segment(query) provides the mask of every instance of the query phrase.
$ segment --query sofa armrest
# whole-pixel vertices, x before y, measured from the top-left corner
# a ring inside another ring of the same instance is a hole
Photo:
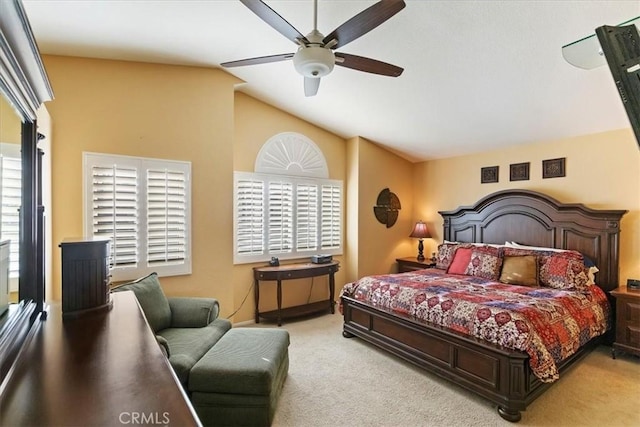
[[[167,297],[171,311],[171,327],[177,328],[202,327],[206,326],[217,318],[219,314],[219,304],[217,300],[213,298],[185,297]]]

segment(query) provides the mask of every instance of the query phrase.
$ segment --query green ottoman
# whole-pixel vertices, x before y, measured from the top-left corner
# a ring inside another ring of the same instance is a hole
[[[280,392],[288,372],[289,360],[288,355],[289,335],[286,330],[271,328],[232,328],[194,365],[190,372],[188,386],[192,403],[200,419],[204,426],[269,426],[272,422]]]

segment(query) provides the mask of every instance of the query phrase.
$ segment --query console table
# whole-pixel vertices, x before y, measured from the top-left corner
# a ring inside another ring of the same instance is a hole
[[[255,322],[259,323],[261,317],[277,320],[278,326],[281,326],[283,318],[299,316],[329,310],[332,314],[336,311],[334,306],[335,280],[334,275],[339,269],[339,261],[332,261],[324,264],[303,263],[274,266],[254,267]],[[286,280],[315,277],[329,275],[329,299],[293,307],[282,308],[282,281]],[[264,312],[259,312],[260,285],[260,281],[277,281],[277,310]]]

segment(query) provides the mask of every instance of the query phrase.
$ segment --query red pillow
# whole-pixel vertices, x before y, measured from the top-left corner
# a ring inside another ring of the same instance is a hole
[[[472,248],[458,248],[455,253],[454,257],[449,266],[447,270],[447,274],[466,274],[467,267],[470,262],[473,250]]]

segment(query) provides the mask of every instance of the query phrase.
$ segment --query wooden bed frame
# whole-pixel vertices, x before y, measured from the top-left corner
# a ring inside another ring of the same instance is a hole
[[[397,314],[376,309],[348,297],[343,297],[344,336],[360,338],[442,377],[495,403],[500,417],[515,423],[521,419],[521,412],[552,384],[542,382],[532,374],[526,353],[498,346],[431,324],[427,324]],[[528,245],[578,250],[593,260],[600,270],[596,277],[597,284],[607,292],[618,286],[618,274],[620,219],[627,212],[623,210],[592,210],[580,204],[563,204],[543,194],[526,190],[506,190],[489,195],[472,206],[461,207],[454,211],[439,211],[444,219],[444,239],[452,241],[504,244],[506,240]],[[592,340],[559,366],[561,374],[600,343],[602,336]]]

